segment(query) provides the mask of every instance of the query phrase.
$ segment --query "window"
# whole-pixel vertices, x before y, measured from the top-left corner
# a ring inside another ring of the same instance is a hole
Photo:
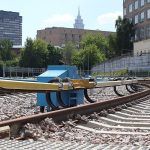
[[[143,22],[144,20],[144,13],[143,11],[140,15],[140,21]]]
[[[135,30],[135,41],[139,40],[138,39],[138,30]]]
[[[81,37],[82,38],[80,34],[79,36],[79,41],[81,41]]]
[[[72,34],[72,41],[75,41],[75,36],[76,35]]]
[[[139,0],[135,1],[134,8],[135,10],[138,9],[138,1]]]
[[[147,3],[150,3],[150,0],[147,0]]]
[[[147,32],[147,38],[150,38],[150,26],[147,26],[146,30],[147,28],[146,34]]]
[[[124,8],[124,17],[126,14],[126,8]]]
[[[145,0],[141,0],[141,7],[145,5],[144,4]]]
[[[130,23],[132,23],[133,19],[131,18],[129,18]]]
[[[130,4],[129,7],[129,12],[132,12],[132,4]]]
[[[148,9],[147,12],[147,19],[150,19],[150,9]]]
[[[136,15],[135,18],[135,24],[139,23],[138,22],[138,15]]]
[[[144,28],[141,28],[140,31],[140,38],[141,40],[144,39]]]
[[[68,37],[66,33],[65,32],[65,40],[66,42]]]

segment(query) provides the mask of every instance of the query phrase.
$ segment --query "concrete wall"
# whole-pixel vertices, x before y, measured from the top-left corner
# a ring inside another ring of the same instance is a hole
[[[145,40],[137,42],[134,43],[134,55],[136,56],[137,55],[141,55],[143,53],[150,53],[150,39],[146,40]]]
[[[148,54],[144,54],[140,56],[130,56],[122,57],[114,59],[107,61],[104,63],[98,65],[92,68],[92,72],[109,72],[121,70],[125,70],[124,69],[137,71],[144,70],[149,70],[150,72],[150,53]]]

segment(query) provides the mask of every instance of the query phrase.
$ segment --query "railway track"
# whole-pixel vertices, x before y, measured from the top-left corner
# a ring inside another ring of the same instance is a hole
[[[29,149],[35,147],[48,149],[114,149],[130,149],[128,148],[137,149],[149,149],[150,133],[150,110],[149,112],[150,104],[150,89],[146,88],[145,90],[140,92],[121,97],[106,101],[102,101],[91,104],[87,104],[75,107],[60,110],[46,113],[42,113],[34,115],[23,117],[18,118],[10,120],[0,121],[0,127],[5,126],[10,127],[10,131],[11,135],[15,137],[18,136],[17,139],[24,139],[25,141],[14,141],[4,139],[0,141],[1,148],[6,147],[12,145],[16,148],[20,147]]]

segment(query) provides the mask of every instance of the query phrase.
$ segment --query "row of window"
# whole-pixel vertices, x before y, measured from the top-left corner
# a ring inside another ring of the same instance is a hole
[[[6,28],[20,28],[23,27],[18,24],[14,24],[2,23],[0,21],[0,26]]]
[[[129,18],[131,22],[134,22],[132,23],[137,24],[144,21],[146,19],[150,19],[150,9],[147,10],[142,12],[134,16],[134,18]]]
[[[150,38],[150,25],[145,27],[144,27],[136,30],[135,33],[135,41],[142,40],[149,38]]]
[[[146,3],[150,3],[150,0],[136,0],[135,2],[128,5],[128,12],[130,13],[134,11],[132,10],[137,10],[138,8],[143,7]],[[124,15],[128,14],[127,13],[127,8],[124,8]]]
[[[70,39],[72,39],[74,41],[75,40],[79,40],[80,42],[81,38],[81,35],[73,34],[65,34],[64,36],[66,37],[64,37],[66,41]]]

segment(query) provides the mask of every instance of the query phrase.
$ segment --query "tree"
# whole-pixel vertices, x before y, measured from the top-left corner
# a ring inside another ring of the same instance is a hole
[[[105,54],[102,52],[100,52],[96,45],[92,44],[85,46],[84,48],[79,50],[79,51],[75,53],[72,60],[73,64],[78,66],[78,67],[83,69],[84,70],[91,70],[92,67],[98,63],[99,63],[105,60]]]
[[[31,38],[27,38],[25,45],[25,47],[21,55],[20,62],[20,66],[25,67],[31,67],[35,68],[46,67],[47,63],[46,65],[47,55],[47,44],[43,41],[38,39],[36,40],[32,40]]]
[[[98,47],[96,45],[92,44],[85,46],[83,50],[81,50],[81,54],[83,65],[85,70],[91,70],[92,67],[98,63],[99,63],[105,60],[105,54],[103,52],[99,51]]]
[[[71,42],[69,42],[65,44],[65,46],[62,51],[63,56],[63,60],[62,60],[64,64],[71,65],[72,63],[72,58],[76,50],[76,49],[75,45]]]
[[[117,48],[118,50],[117,43],[117,38],[115,33],[111,34],[108,36],[108,59],[112,58],[118,55],[116,55],[117,53]]]
[[[118,46],[116,53],[117,51],[117,55],[122,55],[120,54],[131,52],[132,49],[133,51],[133,43],[132,38],[133,40],[134,34],[135,32],[133,27],[133,23],[128,20],[130,19],[124,18],[123,19],[119,16],[117,20],[116,21],[115,28],[116,26],[117,40],[117,48]]]
[[[0,53],[2,61],[7,61],[12,60],[15,56],[15,55],[12,51],[12,47],[13,45],[11,41],[6,39],[2,40],[0,42]]]
[[[80,51],[75,51],[75,52],[72,57],[72,64],[77,66],[79,68],[83,68],[81,69],[85,68],[83,66],[84,64],[83,63],[82,52],[81,54],[82,50],[78,50]]]
[[[86,34],[83,38],[81,42],[81,47],[83,48],[88,45],[92,45],[90,44],[95,45],[96,45],[99,50],[101,53],[105,53],[106,54],[108,50],[108,43],[107,38],[102,35],[103,34],[97,33],[99,34]]]
[[[50,44],[48,44],[47,49],[48,50],[47,55],[47,63],[46,61],[47,65],[56,65],[61,64],[62,56],[62,50],[60,48],[56,48]]]
[[[25,48],[23,49],[21,53],[20,64],[21,67],[30,67],[32,64],[33,58],[32,60],[33,54],[32,55],[33,51],[33,40],[31,38],[27,38],[25,44]]]
[[[36,41],[35,39],[33,45],[34,55],[34,59],[35,61],[33,67],[47,67],[46,61],[47,53],[47,43],[42,40],[38,39]]]
[[[84,36],[80,44],[80,47],[79,52],[75,53],[75,54],[72,59],[73,63],[84,70],[90,70],[94,65],[103,61],[106,59],[106,54],[108,50],[108,42],[106,38],[101,34],[88,34]]]

